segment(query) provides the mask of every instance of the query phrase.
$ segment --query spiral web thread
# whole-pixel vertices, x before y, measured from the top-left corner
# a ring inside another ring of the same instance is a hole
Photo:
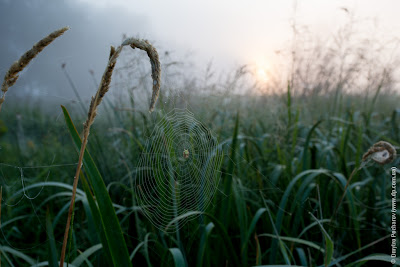
[[[174,232],[184,225],[188,221],[197,217],[191,216],[181,220],[172,227],[166,227],[173,219],[190,211],[204,211],[210,203],[217,189],[220,177],[219,171],[223,157],[223,152],[216,139],[206,127],[194,118],[193,114],[186,109],[174,109],[165,116],[156,126],[145,146],[138,165],[135,183],[135,193],[137,201],[145,214],[155,227],[166,232]]]

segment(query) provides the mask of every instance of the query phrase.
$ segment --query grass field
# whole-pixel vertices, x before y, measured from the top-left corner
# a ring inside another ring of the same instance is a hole
[[[394,93],[380,92],[380,87],[369,95],[342,92],[306,95],[297,93],[296,88],[286,87],[281,94],[244,96],[229,94],[208,95],[195,93],[199,88],[188,89],[179,93],[162,90],[154,112],[150,114],[132,94],[127,101],[120,102],[107,99],[99,111],[100,115],[92,127],[80,177],[65,260],[71,266],[213,266],[295,265],[304,266],[360,266],[364,264],[390,264],[392,251],[391,227],[392,223],[392,168],[399,165],[398,157],[383,166],[370,159],[363,160],[363,154],[378,141],[383,140],[398,148],[400,144],[400,97]],[[0,115],[0,182],[2,189],[0,254],[2,266],[58,266],[72,190],[73,176],[77,166],[82,130],[86,115],[77,104],[70,103],[49,113],[38,106],[30,106],[6,100]],[[222,161],[212,179],[220,179],[210,205],[203,209],[192,209],[171,220],[169,226],[179,225],[180,221],[196,217],[172,232],[160,230],[143,213],[144,207],[138,204],[134,186],[142,153],[155,126],[170,110],[187,108],[216,138],[223,153]],[[351,176],[351,181],[344,195],[344,189]],[[339,202],[338,213],[333,214]]]
[[[374,259],[390,260],[391,190],[390,167],[398,165],[398,160],[383,166],[370,162],[357,172],[335,219],[330,220],[352,170],[360,166],[363,153],[376,141],[385,140],[399,147],[399,110],[392,109],[381,113],[379,106],[366,110],[370,105],[346,105],[347,95],[340,101],[336,113],[329,112],[332,107],[326,99],[326,105],[316,106],[312,103],[303,104],[303,100],[289,97],[276,97],[276,101],[242,100],[232,97],[231,102],[223,106],[208,101],[199,99],[194,114],[201,114],[201,122],[211,129],[222,145],[225,155],[221,169],[221,182],[212,203],[202,215],[202,224],[195,218],[179,230],[179,241],[174,234],[166,234],[154,227],[135,205],[131,183],[147,136],[164,113],[179,104],[168,102],[151,117],[144,112],[115,112],[112,123],[104,117],[95,124],[88,150],[93,158],[93,169],[96,165],[100,173],[90,173],[86,162],[75,205],[72,235],[69,241],[67,261],[75,265],[103,266],[105,262],[111,264],[112,258],[103,246],[110,241],[102,239],[101,220],[93,210],[102,213],[107,211],[92,207],[93,196],[83,186],[82,181],[94,183],[102,177],[115,209],[116,215],[125,241],[124,246],[134,265],[169,266],[173,265],[206,266],[244,266],[266,264],[331,265],[357,264],[361,259],[377,254],[385,254]],[[16,108],[3,113],[1,143],[1,181],[3,189],[1,254],[3,265],[24,265],[47,261],[49,265],[57,265],[71,192],[72,177],[77,161],[77,154],[63,118]],[[80,132],[79,115],[74,120]]]

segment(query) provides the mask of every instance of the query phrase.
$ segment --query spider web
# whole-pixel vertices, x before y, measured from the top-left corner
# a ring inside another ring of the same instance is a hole
[[[186,217],[173,227],[167,227],[172,220],[190,211],[204,211],[210,203],[217,189],[220,178],[219,170],[223,157],[223,152],[216,139],[206,127],[194,118],[194,114],[186,109],[173,109],[160,120],[145,145],[137,169],[137,175],[135,181],[135,193],[137,200],[146,215],[154,226],[164,231],[176,231],[188,221],[190,217]],[[193,215],[189,220],[196,219]]]
[[[37,58],[23,72],[17,82],[9,91],[0,113],[0,186],[2,187],[0,249],[1,260],[6,266],[15,264],[14,260],[26,258],[32,260],[29,256],[29,252],[40,250],[49,242],[50,230],[46,225],[46,213],[49,213],[53,229],[65,224],[65,215],[68,203],[71,197],[71,174],[77,165],[76,152],[71,146],[71,140],[66,127],[59,104],[65,105],[69,110],[77,110],[79,100],[74,97],[66,96],[28,77],[32,70],[42,66],[42,57]],[[2,78],[8,68],[0,70]],[[53,68],[57,69],[62,64],[54,63]],[[59,244],[63,241],[56,238],[55,242]],[[53,209],[54,205],[62,208],[59,210]],[[59,57],[58,62],[65,59]]]
[[[0,141],[0,185],[2,189],[2,204],[0,243],[2,247],[4,257],[1,263],[12,262],[10,256],[21,255],[27,254],[17,254],[18,250],[25,253],[45,245],[49,240],[47,234],[50,230],[46,226],[46,210],[54,205],[67,203],[71,196],[71,187],[65,182],[76,167],[74,151],[62,147],[69,148],[71,141],[63,121],[61,111],[50,115],[45,112],[41,114],[29,106],[22,106],[5,105],[2,110],[0,118],[4,126]],[[51,210],[53,227],[64,223],[64,216],[66,208],[59,210]],[[44,234],[44,239],[25,238],[31,231]],[[41,96],[51,102],[50,97]],[[68,106],[69,102],[63,102]]]

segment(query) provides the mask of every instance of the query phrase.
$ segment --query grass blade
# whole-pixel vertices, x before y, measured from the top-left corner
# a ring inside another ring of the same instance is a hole
[[[106,236],[114,266],[132,266],[129,255],[120,225],[104,182],[92,158],[86,149],[83,159],[83,165],[87,174],[90,183],[93,188],[93,191],[97,201],[99,208],[102,225]],[[77,131],[65,107],[62,106],[65,120],[69,131],[76,147],[80,148],[81,144],[81,140]]]
[[[52,267],[57,267],[58,265],[57,254],[57,250],[54,236],[52,224],[50,216],[49,208],[47,208],[46,215],[46,231],[48,236],[49,254],[48,252],[49,266]]]
[[[102,243],[104,252],[104,259],[107,264],[107,265],[111,265],[112,261],[109,247],[105,233],[101,223],[101,218],[100,213],[93,197],[88,184],[87,181],[81,171],[81,178],[82,184],[86,194],[86,198],[89,204],[90,209],[93,219],[94,225]]]
[[[268,211],[267,210],[266,208],[260,208],[256,213],[253,218],[252,220],[249,228],[245,239],[242,245],[242,256],[245,260],[246,258],[247,246],[251,236],[255,228],[256,224],[264,212]]]
[[[87,249],[81,254],[76,258],[74,260],[72,263],[72,265],[77,266],[77,267],[81,265],[84,261],[88,260],[89,257],[96,252],[102,248],[102,244],[97,244]]]
[[[261,234],[257,236],[260,237],[269,237],[284,241],[286,241],[300,244],[305,245],[312,248],[316,249],[324,253],[325,251],[322,247],[310,241],[309,241],[302,239],[290,237],[280,236],[275,235],[271,234]]]
[[[323,120],[319,120],[319,121],[315,123],[309,131],[307,135],[303,150],[303,171],[308,169],[308,153],[309,145],[311,138],[312,135],[315,130],[322,121]]]
[[[210,218],[211,220],[218,229],[222,235],[222,238],[225,243],[225,245],[227,248],[229,255],[233,262],[234,267],[235,266],[240,266],[239,261],[239,260],[233,246],[230,236],[229,236],[227,231],[225,225],[223,224],[212,215],[206,212],[194,211],[190,211],[175,218],[165,227],[169,227],[175,224],[176,221],[182,220],[186,218],[187,217],[193,216],[197,216],[202,214]]]
[[[395,260],[395,263],[392,265],[395,265],[400,266],[400,259],[398,258],[393,259],[390,255],[382,254],[372,254],[356,261],[346,266],[349,266],[347,267],[354,266],[359,266],[367,262],[368,261],[378,261],[391,263],[391,260]],[[368,263],[371,264],[372,266],[372,263]],[[378,263],[374,263],[377,264],[378,266]]]
[[[181,251],[177,248],[170,248],[169,250],[173,257],[175,264],[176,267],[186,267],[185,262],[185,260]]]
[[[204,260],[204,255],[206,250],[207,242],[213,228],[215,227],[213,223],[211,221],[204,229],[200,242],[200,244],[198,250],[197,261],[197,265],[195,265],[199,267],[203,266]]]
[[[227,171],[223,178],[224,188],[224,194],[226,195],[221,206],[222,207],[221,212],[221,219],[224,224],[226,224],[229,220],[231,197],[232,184],[234,167],[235,163],[234,161],[235,157],[235,153],[238,140],[239,118],[239,113],[237,113],[236,118],[234,131],[232,139],[230,155],[230,159]]]
[[[331,261],[333,256],[334,246],[333,242],[331,238],[323,226],[315,216],[311,213],[308,213],[315,219],[313,220],[317,221],[320,228],[323,234],[325,241],[325,257],[324,262],[325,266],[327,266],[329,265]]]
[[[30,265],[34,265],[36,261],[27,255],[19,251],[8,246],[0,246],[0,250],[6,258],[8,258],[6,254],[7,253],[8,253],[23,260]]]

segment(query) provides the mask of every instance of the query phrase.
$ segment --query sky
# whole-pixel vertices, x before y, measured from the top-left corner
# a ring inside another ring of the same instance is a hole
[[[35,0],[0,0],[0,33],[2,37],[0,44],[0,74],[2,78],[9,66],[36,42],[56,29],[69,25],[71,29],[42,52],[21,75],[20,79],[10,92],[10,97],[28,93],[68,100],[75,97],[61,69],[61,64],[65,63],[71,77],[84,96],[92,95],[95,90],[89,70],[93,70],[98,81],[101,77],[108,57],[110,45],[117,45],[121,42],[123,34],[147,39],[153,42],[159,51],[168,51],[179,60],[191,60],[200,69],[204,69],[211,59],[217,71],[226,71],[243,64],[250,64],[257,69],[261,76],[266,74],[265,70],[278,63],[275,51],[288,48],[293,37],[291,25],[293,21],[300,25],[306,25],[308,30],[317,36],[329,36],[335,32],[340,25],[344,25],[349,17],[343,7],[359,18],[362,31],[387,37],[400,36],[400,19],[398,15],[400,8],[400,0],[284,0],[280,1],[264,0],[220,0],[186,1],[182,0],[162,1],[149,0],[145,1],[125,0]],[[373,21],[374,31],[369,22],[363,22],[364,18]]]

